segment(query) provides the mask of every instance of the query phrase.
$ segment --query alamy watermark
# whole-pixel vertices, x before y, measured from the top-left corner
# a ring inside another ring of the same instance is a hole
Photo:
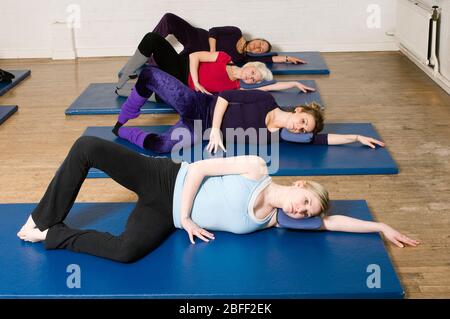
[[[366,12],[369,14],[366,20],[366,24],[367,28],[372,29],[380,29],[381,27],[381,9],[380,5],[376,4],[369,4],[366,9]]]
[[[381,288],[381,267],[377,264],[371,264],[367,266],[366,271],[366,272],[371,274],[366,278],[366,284],[369,289],[380,288]]]
[[[266,163],[269,175],[277,172],[279,168],[279,134],[271,134],[267,128],[248,128],[244,130],[243,128],[229,128],[225,129],[226,153],[219,148],[216,153],[212,154],[207,151],[206,146],[204,149],[202,142],[209,140],[211,129],[206,129],[203,133],[201,120],[195,120],[193,131],[183,127],[175,128],[171,134],[171,139],[176,142],[171,151],[171,159],[177,162],[184,161],[198,161],[203,159],[249,155],[256,155],[262,158]]]
[[[81,28],[81,9],[80,5],[76,4],[71,4],[66,7],[66,10],[65,10],[67,14],[66,19],[66,24],[69,29],[77,29]]]
[[[67,266],[66,271],[66,272],[70,274],[67,278],[66,280],[66,284],[69,289],[80,288],[81,288],[81,269],[79,265],[75,264],[71,264]]]

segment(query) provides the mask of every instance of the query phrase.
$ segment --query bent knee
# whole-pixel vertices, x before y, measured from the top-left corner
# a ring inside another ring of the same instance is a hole
[[[164,21],[169,22],[179,18],[178,16],[172,13],[168,12],[169,13],[165,13],[161,19],[161,21]]]
[[[85,151],[98,144],[102,142],[103,140],[97,137],[93,136],[80,136],[74,143],[72,147],[72,150],[81,151],[79,150]]]
[[[141,53],[142,54],[147,57],[150,57],[153,52],[154,48],[159,44],[159,45],[164,44],[165,39],[160,35],[154,32],[148,32],[143,38],[140,43],[138,47],[138,48]]]
[[[150,250],[145,248],[146,247],[140,247],[139,245],[129,244],[123,244],[119,249],[114,259],[119,262],[124,263],[132,263],[137,261],[146,255],[150,252]]]

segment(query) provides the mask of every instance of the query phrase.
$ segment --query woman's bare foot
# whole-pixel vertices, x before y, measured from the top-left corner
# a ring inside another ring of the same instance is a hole
[[[31,229],[37,228],[36,227],[36,225],[33,220],[31,215],[30,215],[27,220],[25,224],[22,227],[17,234],[18,237],[20,237],[21,233],[26,230]]]
[[[44,241],[46,238],[48,230],[42,231],[44,232],[41,231],[37,228],[34,228],[30,229],[26,229],[21,232],[20,233],[19,237],[23,240],[29,242],[35,243],[37,242]]]

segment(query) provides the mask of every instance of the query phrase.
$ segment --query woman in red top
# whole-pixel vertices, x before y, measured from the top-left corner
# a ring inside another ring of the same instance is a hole
[[[274,78],[271,72],[263,62],[248,62],[242,68],[232,64],[231,58],[226,52],[214,52],[202,51],[189,54],[189,72],[188,83],[189,87],[197,91],[209,94],[214,93],[219,93],[226,90],[241,89],[240,80],[247,84],[256,84],[265,81],[270,81]],[[281,82],[255,88],[266,91],[275,91],[296,88],[304,92],[315,90],[296,81],[289,82]]]

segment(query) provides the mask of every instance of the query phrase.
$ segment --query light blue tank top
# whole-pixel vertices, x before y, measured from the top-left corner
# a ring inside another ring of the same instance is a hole
[[[258,181],[249,179],[240,175],[225,175],[223,176],[211,176],[204,179],[195,197],[191,213],[191,217],[194,222],[201,227],[207,230],[216,231],[225,231],[240,234],[245,234],[266,228],[275,212],[273,212],[263,219],[256,218],[253,211],[254,203],[258,194],[272,181],[269,176],[264,177]],[[175,227],[182,228],[180,220],[182,191],[189,164],[183,161],[177,176],[174,190],[173,203],[173,220]]]

